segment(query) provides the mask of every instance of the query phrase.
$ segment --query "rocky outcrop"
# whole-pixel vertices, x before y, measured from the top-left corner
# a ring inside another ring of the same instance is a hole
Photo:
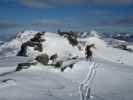
[[[132,49],[127,47],[127,45],[122,44],[120,45],[114,46],[114,48],[116,48],[130,52],[133,52],[133,50]]]
[[[48,65],[49,60],[49,56],[48,55],[44,53],[45,54],[42,54],[36,57],[35,60],[44,65]]]
[[[70,31],[71,32],[64,32],[58,31],[58,33],[61,37],[62,36],[66,37],[69,43],[73,46],[77,46],[78,44],[78,39],[77,41],[78,33]]]
[[[36,65],[38,63],[34,62],[30,62],[32,63],[28,62],[26,63],[22,63],[18,64],[18,65],[15,71],[21,71],[23,69],[27,69],[32,65]]]
[[[69,42],[72,46],[77,46],[78,44],[78,40],[75,38],[70,36],[68,37],[67,38]]]
[[[18,56],[28,56],[27,53],[27,47],[34,47],[34,50],[36,50],[40,52],[42,52],[43,51],[42,42],[46,41],[44,39],[43,40],[41,36],[44,35],[44,32],[41,33],[34,34],[36,35],[33,37],[33,38],[26,42],[21,45],[21,48],[17,55]]]

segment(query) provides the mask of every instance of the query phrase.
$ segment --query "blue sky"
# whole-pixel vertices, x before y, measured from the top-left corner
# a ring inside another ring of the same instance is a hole
[[[125,32],[127,31],[132,32],[133,30],[133,0],[0,0],[0,36],[5,36],[8,34],[12,34],[18,31],[25,29],[43,30],[50,31],[55,31],[58,29],[66,30],[67,31],[71,30],[78,31],[89,31],[93,29],[95,29],[99,31],[111,32],[120,31]]]

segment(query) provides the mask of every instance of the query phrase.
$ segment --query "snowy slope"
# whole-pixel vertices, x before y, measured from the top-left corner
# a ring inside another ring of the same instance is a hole
[[[2,45],[0,47],[0,55],[7,56],[15,56],[19,50],[22,44],[23,43],[34,37],[34,36],[36,33],[36,31],[29,31],[27,30],[23,32],[18,32],[15,37],[15,38],[10,41],[6,42]]]
[[[110,45],[117,44],[121,43],[121,41],[119,41],[112,39],[108,39],[108,41],[104,39],[99,36],[100,33],[97,32],[93,30],[93,31],[90,32],[90,37],[84,38],[79,38],[80,41],[84,41],[87,43],[85,44],[90,44],[94,43],[96,47],[97,48],[93,50],[95,54],[95,57],[101,58],[107,60],[115,62],[132,66],[133,64],[132,60],[133,56],[133,54],[130,52],[129,52],[108,46],[108,42],[111,41],[112,41],[112,44]],[[46,53],[50,56],[53,54],[57,53],[58,54],[60,58],[67,58],[71,56],[84,56],[83,52],[81,52],[75,47],[73,47],[71,46],[66,38],[62,37],[55,33],[46,32],[44,36],[41,38],[43,38],[47,41],[43,42],[43,49],[44,49],[42,53]],[[0,54],[3,55],[8,56],[12,56],[16,55],[18,51],[19,51],[22,44],[23,43],[31,39],[37,32],[33,31],[23,31],[25,32],[21,32],[16,35],[16,38],[11,41],[5,43],[1,46],[0,47]],[[29,46],[28,51],[29,56],[36,56],[39,54],[41,54],[37,51],[34,51],[32,47],[31,49]],[[83,48],[81,49],[84,49],[84,46],[82,46]],[[133,45],[129,46],[132,47],[132,46]]]
[[[67,59],[67,57],[80,55],[82,53],[77,49],[79,48],[73,47],[71,46],[66,38],[62,37],[57,34],[51,33],[45,33],[47,34],[43,37],[46,39],[46,42],[44,42],[44,52],[48,53],[50,55],[57,53],[59,56],[60,57],[66,57]]]
[[[35,52],[32,48],[28,48],[28,52],[30,56],[29,58],[19,57],[1,57],[0,60],[0,100],[80,100],[79,90],[79,86],[90,72],[90,68],[93,62],[88,61],[83,58],[84,56],[83,51],[79,51],[76,47],[72,47],[69,43],[66,38],[60,36],[54,33],[47,32],[43,37],[46,41],[42,43],[44,49],[42,53],[46,53],[51,56],[53,54],[57,53],[60,59],[65,59],[77,56],[81,59],[74,65],[73,69],[67,68],[63,73],[58,69],[56,69],[51,66],[44,66],[38,63],[36,66],[32,66],[28,69],[23,70],[19,72],[13,72],[16,68],[18,63],[27,62],[31,57],[39,54],[39,52]],[[129,52],[110,47],[98,34],[98,33],[92,30],[92,37],[79,39],[81,41],[86,41],[86,44],[90,44],[94,43],[97,49],[93,49],[94,53],[94,61],[97,67],[96,72],[96,76],[93,83],[91,87],[93,96],[92,100],[133,100],[133,90],[132,86],[133,82],[133,64],[132,60],[133,58],[133,54]],[[17,51],[19,50],[22,43],[23,42],[27,41],[33,37],[36,32],[26,31],[17,35],[16,38],[11,41],[4,44],[0,48],[3,54],[6,49],[9,48],[13,51],[13,53],[7,50],[4,54],[11,55],[16,55]],[[84,49],[84,45],[83,47],[82,49]]]
[[[47,68],[47,67],[41,65],[35,66],[33,66],[29,69],[24,70],[20,72],[4,75],[6,76],[0,76],[0,99],[3,100],[79,100],[79,93],[78,88],[80,84],[85,78],[89,70],[89,68],[90,62],[84,61],[80,61],[73,67],[75,68],[71,70],[67,70],[64,72],[60,72],[59,70],[51,68]],[[133,90],[132,86],[133,82],[133,72],[132,74],[133,69],[132,67],[118,64],[106,61],[106,60],[97,59],[95,60],[98,65],[96,76],[94,83],[92,86],[92,93],[93,97],[92,100],[132,100],[133,96],[132,97]],[[9,68],[11,72],[14,68],[13,66],[11,70],[10,66]],[[7,81],[6,82],[2,82],[2,81],[7,79]],[[0,70],[4,72],[0,72],[1,73],[5,72],[3,71],[5,70]],[[4,67],[7,68],[9,67]]]
[[[95,57],[104,59],[110,61],[117,63],[128,65],[133,66],[132,57],[133,59],[133,53],[122,50],[115,48],[111,47],[113,46],[108,46],[106,42],[105,41],[98,38],[91,38],[89,42],[94,43],[96,44]]]
[[[122,64],[133,66],[132,57],[133,59],[133,54],[129,52],[122,50],[117,49],[110,47],[106,48],[104,50],[100,48],[100,49],[95,52],[95,54],[98,58],[102,58],[110,61]]]
[[[74,48],[71,46],[66,38],[62,37],[55,33],[46,32],[44,36],[41,38],[43,38],[47,41],[43,43],[43,47],[44,51],[41,53],[48,53],[50,55],[55,54],[53,53],[57,53],[60,56],[72,56],[76,55],[80,53],[78,49],[76,48]],[[1,46],[0,47],[0,53],[1,55],[10,56],[15,56],[20,49],[20,48],[22,44],[23,43],[29,40],[34,37],[34,35],[38,32],[30,31],[25,31],[22,33],[18,33],[16,36],[16,38],[10,41],[5,43]],[[29,57],[30,56],[37,56],[39,53],[40,55],[40,53],[36,51],[29,47],[28,50]]]
[[[91,43],[95,44],[96,48],[97,49],[93,49],[93,50],[95,54],[94,56],[97,58],[99,58],[103,59],[117,63],[128,65],[133,66],[133,60],[132,62],[133,54],[133,53],[122,50],[116,48],[112,48],[114,47],[108,45],[108,42],[110,41],[105,41],[106,39],[99,38],[101,37],[97,35],[99,34],[94,31],[91,33],[94,34],[94,37],[87,38],[81,39],[79,40],[82,41],[86,41],[88,45],[89,44],[93,44]],[[113,44],[110,45],[116,45],[121,43],[128,44],[122,41],[111,39],[109,40],[112,41]],[[131,48],[132,48],[132,45],[128,46]]]

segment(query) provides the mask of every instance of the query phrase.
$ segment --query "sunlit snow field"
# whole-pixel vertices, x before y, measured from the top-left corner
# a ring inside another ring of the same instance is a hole
[[[65,58],[69,57],[69,52],[74,56],[78,56],[82,59],[75,63],[73,69],[67,68],[63,73],[58,69],[56,69],[51,66],[44,66],[40,64],[34,65],[29,68],[30,69],[25,69],[19,72],[13,72],[16,68],[18,63],[26,62],[27,61],[38,54],[40,52],[34,52],[29,47],[29,53],[30,57],[16,57],[15,55],[19,48],[21,43],[19,39],[15,39],[6,44],[2,45],[1,50],[6,57],[0,57],[0,100],[80,100],[79,89],[80,84],[86,77],[90,70],[90,65],[93,63],[84,59],[84,53],[80,51],[76,48],[71,46],[64,37],[60,37],[59,35],[51,33],[47,33],[44,37],[46,41],[43,45],[44,49],[45,48],[43,52],[47,53],[51,55],[58,52],[60,58]],[[94,62],[97,66],[96,71],[96,75],[93,81],[91,86],[91,90],[92,100],[133,100],[133,63],[132,58],[133,60],[133,54],[129,52],[110,47],[108,47],[105,41],[101,39],[97,36],[86,39],[89,43],[96,43],[96,49],[94,49]],[[3,51],[8,47],[12,47],[12,52],[8,51]],[[25,35],[21,38],[23,42],[28,40]],[[28,32],[27,30],[25,34],[31,34],[31,38],[34,32]]]

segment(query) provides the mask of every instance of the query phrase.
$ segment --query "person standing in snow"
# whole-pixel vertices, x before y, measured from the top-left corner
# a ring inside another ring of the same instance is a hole
[[[92,52],[91,48],[95,48],[95,45],[93,44],[89,44],[91,45],[87,45],[85,48],[85,54],[87,61],[89,58],[91,62],[93,56],[93,52]]]

